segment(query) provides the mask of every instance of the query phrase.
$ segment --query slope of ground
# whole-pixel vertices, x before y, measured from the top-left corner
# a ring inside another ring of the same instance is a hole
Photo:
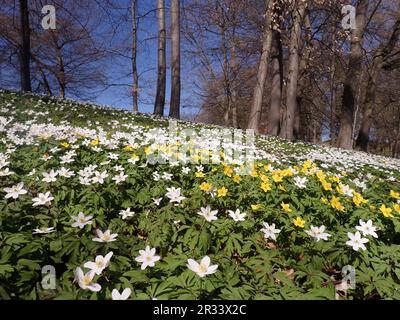
[[[5,299],[117,299],[124,288],[131,299],[324,299],[346,298],[369,299],[375,298],[400,299],[400,160],[300,143],[293,144],[275,138],[246,135],[247,140],[227,129],[179,121],[175,124],[166,120],[87,104],[0,91],[0,298]],[[55,272],[55,283],[48,277],[43,280],[42,267]]]

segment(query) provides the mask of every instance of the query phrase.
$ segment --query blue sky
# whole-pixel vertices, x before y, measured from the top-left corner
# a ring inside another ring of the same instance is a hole
[[[140,92],[139,107],[140,112],[153,112],[154,96],[156,91],[157,73],[157,32],[156,11],[146,14],[146,17],[139,20],[138,41],[138,50],[137,63],[138,67]],[[94,102],[101,104],[111,105],[116,107],[130,110],[132,107],[132,100],[129,94],[129,87],[122,85],[131,84],[132,80],[131,71],[131,61],[126,58],[115,58],[109,62],[106,69],[110,83],[117,84],[121,86],[112,86],[100,94]],[[197,114],[200,101],[191,88],[193,79],[188,78],[194,66],[186,63],[184,54],[182,51],[182,60],[181,81],[182,85],[181,100],[181,111],[182,115]],[[166,1],[167,33],[167,78],[166,101],[165,113],[168,114],[169,108],[170,86],[169,51],[169,1]],[[123,22],[119,26],[119,32],[115,38],[115,43],[122,40],[127,47],[130,46],[131,40],[130,22],[128,20]],[[156,1],[138,0],[138,16],[142,16],[150,11],[155,9]],[[118,2],[121,7],[129,8],[130,4],[130,0],[122,0]]]

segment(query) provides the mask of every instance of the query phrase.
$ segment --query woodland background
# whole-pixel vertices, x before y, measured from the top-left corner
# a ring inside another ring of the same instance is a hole
[[[76,98],[95,102],[110,101],[105,98],[120,97],[135,112],[139,111],[238,128],[250,128],[260,133],[275,135],[293,141],[299,140],[400,157],[400,0],[287,0],[283,1],[273,0],[84,0],[80,1],[0,0],[0,88],[53,95],[62,98]],[[44,5],[54,5],[56,9],[56,29],[43,29],[41,22],[44,16],[42,9]],[[343,29],[343,5],[355,6],[355,29]]]

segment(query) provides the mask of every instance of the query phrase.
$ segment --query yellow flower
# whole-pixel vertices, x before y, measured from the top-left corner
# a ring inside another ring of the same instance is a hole
[[[267,192],[271,190],[271,185],[267,182],[263,182],[261,185],[261,189],[265,192]]]
[[[136,154],[132,154],[131,157],[131,159],[135,161],[139,160],[139,158]]]
[[[99,139],[95,139],[93,140],[89,143],[93,146],[97,146],[99,143]]]
[[[261,204],[253,204],[252,203],[251,208],[253,211],[257,211],[261,208]]]
[[[264,175],[265,174],[260,174],[259,178],[260,176],[260,179],[264,182],[269,182],[269,180],[268,176]]]
[[[201,156],[197,154],[195,155],[193,155],[191,159],[192,159],[194,163],[199,163],[201,160]]]
[[[398,204],[394,204],[393,207],[397,212],[398,213],[400,213],[400,205]]]
[[[391,212],[392,212],[392,209],[388,207],[387,208],[385,204],[382,204],[380,208],[380,210],[386,218],[393,218],[393,216]]]
[[[288,169],[282,170],[281,169],[281,174],[283,177],[288,176],[293,176],[293,171],[289,168]]]
[[[255,177],[259,176],[258,175],[256,168],[253,168],[251,172],[250,171],[250,176]]]
[[[152,147],[148,146],[144,148],[144,151],[146,155],[149,155],[151,152],[151,148]]]
[[[297,218],[292,220],[295,226],[302,228],[304,228],[305,224],[305,219],[304,221],[301,217],[297,217]]]
[[[220,197],[225,197],[227,195],[228,191],[228,189],[224,187],[223,187],[217,190],[217,196]]]
[[[335,209],[339,211],[345,211],[345,210],[344,206],[340,203],[340,199],[337,197],[333,196],[330,202],[331,206]]]
[[[332,190],[332,186],[330,182],[329,184],[326,180],[321,180],[322,185],[324,189],[324,190],[329,191],[327,190]]]
[[[206,175],[202,172],[197,172],[196,171],[195,176],[199,178],[202,178]]]
[[[283,202],[282,201],[281,206],[285,212],[289,213],[293,211],[292,210],[290,207],[290,204],[286,204]]]
[[[337,183],[340,181],[339,177],[335,176],[331,177],[330,176],[330,180]]]
[[[342,195],[344,195],[343,186],[344,185],[339,184],[336,188],[337,192]]]
[[[273,174],[272,176],[272,180],[273,178],[274,182],[278,183],[276,182],[282,182],[283,177],[281,175],[277,174]]]
[[[316,173],[316,175],[321,182],[324,180],[325,180],[326,176],[324,172],[320,170],[319,169]]]
[[[217,171],[217,168],[213,167],[215,168],[212,168],[211,172],[213,173]]]
[[[400,199],[400,193],[398,192],[396,192],[392,190],[390,192],[390,196],[396,199]]]
[[[306,168],[310,168],[312,166],[313,162],[313,161],[309,159],[307,160],[303,163],[303,167]]]
[[[127,151],[133,151],[133,147],[130,145],[128,145],[124,147],[124,150]]]
[[[278,188],[283,191],[287,191],[286,190],[283,185],[279,185]]]
[[[353,202],[354,202],[356,206],[358,206],[362,203],[366,203],[369,201],[365,199],[364,199],[361,194],[360,194],[356,192],[354,192],[353,195]]]
[[[328,199],[324,197],[322,199],[321,197],[321,202],[325,204],[328,204]]]
[[[67,148],[71,145],[67,142],[62,142],[60,145],[65,148]]]
[[[229,166],[224,166],[224,174],[229,177],[231,177],[233,173],[233,169]]]
[[[212,187],[212,184],[206,183],[208,182],[204,182],[199,186],[201,190],[207,192],[211,191]]]
[[[267,172],[271,170],[271,164],[267,164],[269,165],[264,165],[264,170]]]
[[[212,187],[212,184],[207,182],[203,182],[199,187],[200,187],[200,190],[207,192],[211,191]]]
[[[233,178],[233,181],[236,183],[240,183],[242,179],[241,178],[239,175],[235,175]]]

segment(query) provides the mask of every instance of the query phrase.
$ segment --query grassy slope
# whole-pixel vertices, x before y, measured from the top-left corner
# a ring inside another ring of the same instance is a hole
[[[106,288],[96,298],[109,298],[111,288],[131,286],[138,298],[162,297],[167,298],[255,298],[266,299],[332,297],[333,287],[327,284],[330,277],[336,277],[343,265],[350,264],[356,267],[361,280],[353,296],[359,298],[382,297],[398,297],[400,271],[397,267],[400,257],[398,253],[400,224],[399,215],[394,209],[395,201],[389,194],[391,190],[399,192],[400,170],[399,160],[301,143],[292,144],[273,137],[257,137],[257,145],[262,159],[256,176],[244,177],[241,183],[235,183],[222,166],[205,166],[206,175],[204,179],[195,176],[196,166],[190,166],[193,172],[187,176],[182,175],[179,170],[165,165],[146,166],[143,145],[137,152],[141,159],[138,164],[145,166],[130,167],[127,163],[128,156],[121,145],[115,151],[121,158],[116,162],[124,166],[129,178],[123,186],[117,186],[109,180],[102,186],[81,186],[76,178],[66,181],[62,180],[50,185],[40,181],[42,172],[60,168],[59,151],[48,162],[42,159],[43,154],[53,154],[51,150],[65,140],[36,136],[30,143],[10,145],[8,130],[0,132],[0,153],[10,153],[9,168],[17,174],[10,177],[0,177],[0,190],[22,181],[29,187],[28,194],[15,201],[1,199],[0,204],[0,253],[0,283],[5,280],[6,285],[0,285],[0,295],[4,298],[10,297],[31,298],[89,298],[90,292],[77,291],[72,282],[72,270],[95,256],[113,249],[115,262],[107,277],[113,281],[97,280]],[[146,138],[146,133],[168,127],[168,120],[68,101],[4,92],[0,94],[0,116],[12,121],[14,131],[10,135],[24,137],[31,124],[64,125],[61,135],[67,136],[78,127],[88,129],[87,134],[93,140],[98,134],[110,137],[117,132],[134,133],[139,144]],[[381,231],[378,241],[371,241],[367,253],[358,254],[350,250],[345,244],[347,232],[352,231],[360,219],[372,219]],[[70,227],[70,217],[81,211],[95,216],[95,226],[102,229],[110,228],[119,234],[118,243],[103,247],[91,241],[94,228],[86,227],[83,234]],[[111,173],[113,166],[105,164],[109,150],[94,151],[80,139],[72,144],[79,146],[76,161],[65,165],[76,173],[86,166],[95,164]],[[190,257],[198,260],[207,253],[219,264],[220,278],[211,278],[202,284],[185,269],[185,260]],[[200,208],[209,204],[220,211],[222,217],[225,211],[239,209],[248,213],[248,220],[237,226],[225,216],[204,228],[204,220],[195,214]],[[56,264],[58,273],[62,274],[59,287],[55,292],[45,293],[33,286],[43,263]],[[301,170],[306,159],[312,159],[332,186],[325,189],[321,183],[326,179],[309,174],[307,189],[300,189],[295,186],[289,166]],[[140,272],[133,258],[145,243],[155,247],[162,256],[162,261],[153,273]],[[306,221],[306,227],[324,224],[333,236],[330,241],[313,246],[301,228],[292,224],[297,215]],[[176,207],[166,201],[159,210],[151,201],[151,197],[165,197],[166,188],[171,186],[180,187],[187,199],[182,207]],[[277,242],[264,241],[259,231],[263,221],[274,222],[283,230]],[[336,177],[343,183],[360,192],[369,202],[359,206],[338,191]],[[31,198],[50,189],[55,202],[48,208],[32,208]],[[226,187],[230,191],[226,197],[212,198],[198,188],[205,180],[217,188]],[[141,216],[128,223],[119,219],[118,211],[131,206]],[[58,232],[40,237],[32,235],[32,230],[39,226],[54,226]],[[173,181],[153,181],[152,176],[155,171],[173,173]],[[179,122],[180,128],[194,128],[200,131],[219,127]],[[333,197],[338,197],[345,208],[344,213],[329,204]],[[379,209],[382,204],[391,208],[394,218],[385,218]],[[267,175],[271,190],[267,192],[260,190],[260,185]],[[281,202],[290,203],[293,213],[285,213],[280,206]],[[266,172],[261,168],[269,163],[282,171]],[[364,190],[353,183],[356,178],[365,182],[368,187]],[[15,123],[28,124],[20,131],[15,129]],[[253,204],[260,204],[262,209],[252,211]],[[274,174],[281,176],[283,182],[275,181]],[[181,220],[177,227],[171,222]],[[161,282],[165,291],[158,289]],[[28,177],[34,168],[37,172]],[[371,278],[378,284],[371,285]]]

